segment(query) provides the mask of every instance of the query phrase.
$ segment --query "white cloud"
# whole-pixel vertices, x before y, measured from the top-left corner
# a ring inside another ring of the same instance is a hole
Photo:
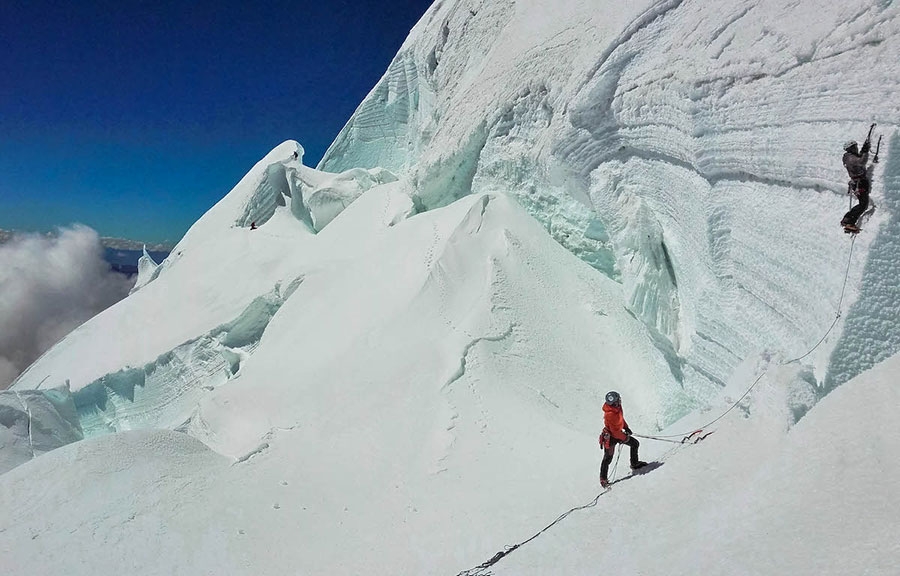
[[[88,227],[77,225],[60,230],[53,238],[34,234],[14,237],[11,241],[0,246],[0,389],[4,389],[13,379],[41,354],[79,325],[127,295],[134,281],[111,271],[103,258],[103,249],[97,233]]]

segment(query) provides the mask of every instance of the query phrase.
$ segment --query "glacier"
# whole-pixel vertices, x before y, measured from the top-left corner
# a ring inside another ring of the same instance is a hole
[[[900,345],[898,106],[900,9],[887,1],[842,5],[821,1],[728,0],[715,6],[684,0],[639,1],[439,0],[428,10],[315,169],[303,164],[303,146],[292,140],[277,146],[195,224],[161,264],[145,261],[134,293],[79,328],[28,368],[0,399],[5,430],[0,454],[0,550],[12,574],[46,571],[165,573],[590,573],[607,564],[626,574],[820,573],[864,565],[872,574],[890,574],[900,503],[892,493],[900,446],[892,411]],[[642,440],[641,455],[663,464],[646,476],[629,477],[597,498],[597,447],[603,395],[619,390],[631,428],[664,439],[704,428],[702,443]],[[874,208],[858,237],[845,236],[838,225],[847,203],[840,144],[874,122],[885,139],[872,178]],[[480,564],[516,542],[528,542],[488,567]],[[573,506],[580,509],[532,540],[539,529]],[[866,426],[847,427],[847,413],[865,418]],[[36,451],[33,430],[53,439]],[[864,488],[846,494],[848,479]]]

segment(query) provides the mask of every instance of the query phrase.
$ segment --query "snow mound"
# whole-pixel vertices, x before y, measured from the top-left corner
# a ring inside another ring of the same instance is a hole
[[[365,250],[336,259],[306,275],[296,291],[272,319],[254,356],[243,368],[239,385],[223,387],[204,399],[187,429],[218,451],[236,457],[254,449],[271,429],[287,429],[301,422],[317,422],[326,414],[328,430],[344,420],[327,407],[348,395],[355,398],[347,425],[354,428],[353,414],[385,403],[377,399],[399,385],[416,396],[454,389],[456,381],[471,375],[474,365],[485,364],[490,367],[489,381],[509,380],[513,390],[554,421],[562,411],[571,425],[593,435],[596,402],[613,385],[630,394],[643,407],[633,418],[652,426],[684,413],[692,402],[680,392],[665,360],[649,342],[642,327],[617,304],[617,286],[604,277],[592,277],[589,268],[546,238],[539,226],[506,196],[469,196],[445,208],[402,221],[369,240]],[[390,199],[389,188],[372,190],[334,222],[350,229]],[[322,386],[339,386],[335,399],[321,393]],[[283,362],[301,349],[303,362]],[[632,358],[643,368],[632,371]],[[368,436],[390,432],[369,430]]]
[[[300,191],[306,211],[309,215],[314,230],[319,232],[363,193],[372,187],[397,181],[397,177],[388,171],[380,168],[368,170],[356,168],[334,175],[320,173],[309,169]]]
[[[107,437],[130,443],[135,436],[118,434],[90,440],[71,466],[104,466],[95,483],[78,484],[79,471],[66,494],[86,526],[116,526],[116,539],[129,540],[158,520],[170,527],[160,547],[189,531],[206,544],[177,554],[186,566],[229,565],[231,570],[349,573],[403,566],[416,573],[442,571],[475,553],[516,501],[528,500],[532,509],[519,520],[554,510],[561,494],[576,493],[593,466],[597,408],[608,388],[616,387],[635,404],[628,420],[647,429],[673,416],[668,407],[690,405],[640,323],[618,304],[618,287],[552,241],[515,201],[503,195],[472,195],[441,209],[398,220],[412,205],[394,183],[368,190],[317,237],[321,252],[267,323],[255,351],[241,364],[238,375],[204,393],[190,419],[180,428],[232,460],[233,466],[221,470],[210,458],[150,457],[166,479],[162,487],[147,488],[118,458],[104,459],[106,450],[135,450],[134,459],[144,459],[145,449],[117,445]],[[0,477],[1,526],[9,526],[17,558],[31,558],[30,535],[62,534],[49,508],[26,520],[23,510],[36,504],[31,499],[14,504],[24,479],[40,473],[38,460]],[[110,397],[125,399],[166,385],[136,382],[163,369],[159,367],[102,381]],[[43,554],[42,567],[71,565],[99,553],[106,540],[94,537],[83,546]],[[322,545],[273,555],[261,543],[275,533],[290,533],[303,542],[314,539]],[[161,508],[119,500],[125,484],[140,492],[142,504],[174,498]],[[370,534],[368,544],[347,558],[342,543],[352,534]],[[227,327],[256,335],[256,312]],[[397,540],[436,553],[412,562]],[[346,244],[349,231],[370,231],[366,243]],[[96,484],[118,486],[105,497],[93,492]],[[133,416],[123,420],[131,425],[161,426]],[[182,489],[174,496],[167,487],[173,478]],[[246,489],[274,482],[275,491]],[[536,487],[559,486],[536,497]],[[156,418],[169,408],[157,401]],[[114,554],[111,566],[128,561]],[[90,512],[94,498],[104,503]]]
[[[230,572],[230,556],[213,557],[209,552],[221,538],[212,524],[203,525],[208,513],[185,503],[202,501],[202,492],[214,486],[216,475],[227,472],[227,462],[187,435],[169,431],[136,431],[92,439],[66,446],[4,475],[0,496],[0,529],[4,534],[0,546],[5,572],[11,575],[34,573],[114,573],[125,569],[157,574],[187,574],[201,567],[221,573]],[[86,547],[73,545],[73,541],[92,542],[93,554],[85,554]],[[31,552],[17,537],[28,538],[35,548]],[[51,522],[40,518],[45,512],[57,517]],[[19,494],[29,494],[24,501],[15,502]],[[164,517],[166,528],[161,528],[158,523]]]

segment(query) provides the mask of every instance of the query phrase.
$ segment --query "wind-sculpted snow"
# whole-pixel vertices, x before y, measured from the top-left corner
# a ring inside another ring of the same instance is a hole
[[[158,275],[159,266],[148,253],[145,245],[142,255],[138,260],[138,272],[135,284],[130,293],[135,292],[153,280]]]
[[[311,219],[313,227],[318,233],[345,209],[368,189],[380,185],[397,181],[396,177],[391,172],[379,168],[367,170],[357,168],[333,175],[326,175],[318,174],[311,170],[308,172],[316,174],[317,178],[313,179],[309,183],[305,182],[300,186],[300,192]]]
[[[314,238],[320,252],[298,266],[305,274],[268,321],[255,349],[242,360],[237,377],[218,382],[194,401],[195,385],[182,386],[181,372],[201,376],[223,360],[198,357],[198,350],[216,355],[202,337],[142,368],[123,371],[101,380],[109,405],[97,418],[117,428],[171,426],[178,406],[197,405],[180,429],[233,460],[230,468],[217,467],[211,454],[195,452],[199,461],[188,464],[128,443],[153,436],[116,435],[88,439],[74,463],[75,486],[67,495],[83,518],[59,524],[39,500],[40,514],[27,516],[32,499],[11,506],[24,478],[42,471],[40,459],[0,477],[0,527],[13,536],[17,558],[31,558],[30,534],[53,541],[64,532],[85,526],[105,534],[114,525],[121,541],[131,540],[159,518],[170,534],[195,527],[205,546],[186,555],[185,566],[218,566],[227,559],[232,572],[383,573],[398,566],[411,573],[441,573],[479,551],[502,517],[523,519],[555,511],[560,493],[579,492],[584,477],[593,477],[597,410],[607,389],[617,387],[631,403],[630,423],[650,429],[692,407],[640,324],[619,305],[617,284],[599,274],[548,238],[538,223],[506,195],[472,195],[438,210],[414,215],[399,182],[371,188]],[[129,454],[113,456],[95,483],[116,485],[102,496],[92,492],[92,483],[78,483],[80,470],[109,450],[131,450],[151,464],[122,464]],[[88,538],[84,547],[54,548],[40,560],[49,571],[96,554],[107,538]],[[299,542],[319,542],[318,546],[293,545],[288,553],[270,554],[258,539],[274,533],[290,534]],[[262,303],[223,329],[256,334]],[[171,387],[183,389],[171,405],[145,396]],[[139,503],[121,500],[125,483],[140,491]],[[130,476],[139,472],[161,478],[152,488]],[[509,516],[511,505],[528,500],[530,510]],[[164,449],[174,437],[162,435],[153,445]],[[363,546],[354,543],[353,534],[371,534]],[[407,550],[433,550],[432,556],[410,556]],[[91,512],[90,498],[102,499],[102,507]],[[53,464],[76,453],[59,451]],[[136,295],[166,280],[165,273]],[[248,234],[271,230],[271,222]],[[113,566],[126,561],[113,554]],[[90,394],[90,385],[75,393]]]
[[[311,425],[332,412],[326,405],[348,395],[361,396],[351,404],[364,411],[370,394],[388,393],[400,377],[409,394],[420,395],[419,387],[463,396],[459,403],[469,407],[469,393],[457,391],[457,381],[476,377],[510,382],[511,390],[551,420],[562,409],[571,425],[588,431],[594,428],[592,403],[613,384],[641,399],[634,421],[669,421],[691,406],[690,398],[683,395],[637,322],[615,304],[615,284],[601,276],[591,277],[589,268],[544,237],[539,227],[505,196],[467,197],[439,211],[432,211],[378,230],[363,247],[305,275],[303,282],[266,328],[265,342],[245,365],[239,386],[226,386],[202,401],[187,429],[221,452],[236,457],[253,450],[271,427]],[[392,198],[389,187],[370,190],[319,236],[331,232],[330,241],[341,241],[350,229],[359,230]],[[647,362],[646,371],[632,372],[624,362],[612,362],[612,349],[624,356],[636,353]],[[316,398],[323,382],[342,383],[335,397]],[[302,350],[303,363],[283,363],[296,350]],[[498,346],[497,356],[485,364],[482,354]],[[277,364],[280,376],[274,382],[266,375]],[[366,381],[372,392],[357,390]],[[552,326],[569,326],[559,333]],[[277,396],[278,408],[269,404]]]
[[[296,143],[286,143],[282,148],[289,148],[294,145],[297,156],[281,159],[278,153],[271,154],[254,168],[243,181],[252,192],[248,195],[229,194],[231,204],[244,201],[235,225],[241,227],[262,226],[275,215],[278,208],[290,206],[290,212],[313,231],[319,232],[344,209],[365,191],[374,186],[396,181],[396,177],[387,170],[380,168],[369,170],[358,168],[350,169],[338,174],[327,174],[302,166],[303,148]]]

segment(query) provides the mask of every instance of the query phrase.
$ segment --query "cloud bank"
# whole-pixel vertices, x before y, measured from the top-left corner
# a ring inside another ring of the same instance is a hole
[[[110,270],[108,263],[103,258],[104,251],[97,233],[88,227],[76,225],[61,229],[52,237],[37,235],[18,235],[0,246],[0,390],[4,389],[41,354],[79,325],[127,295],[134,281]]]

